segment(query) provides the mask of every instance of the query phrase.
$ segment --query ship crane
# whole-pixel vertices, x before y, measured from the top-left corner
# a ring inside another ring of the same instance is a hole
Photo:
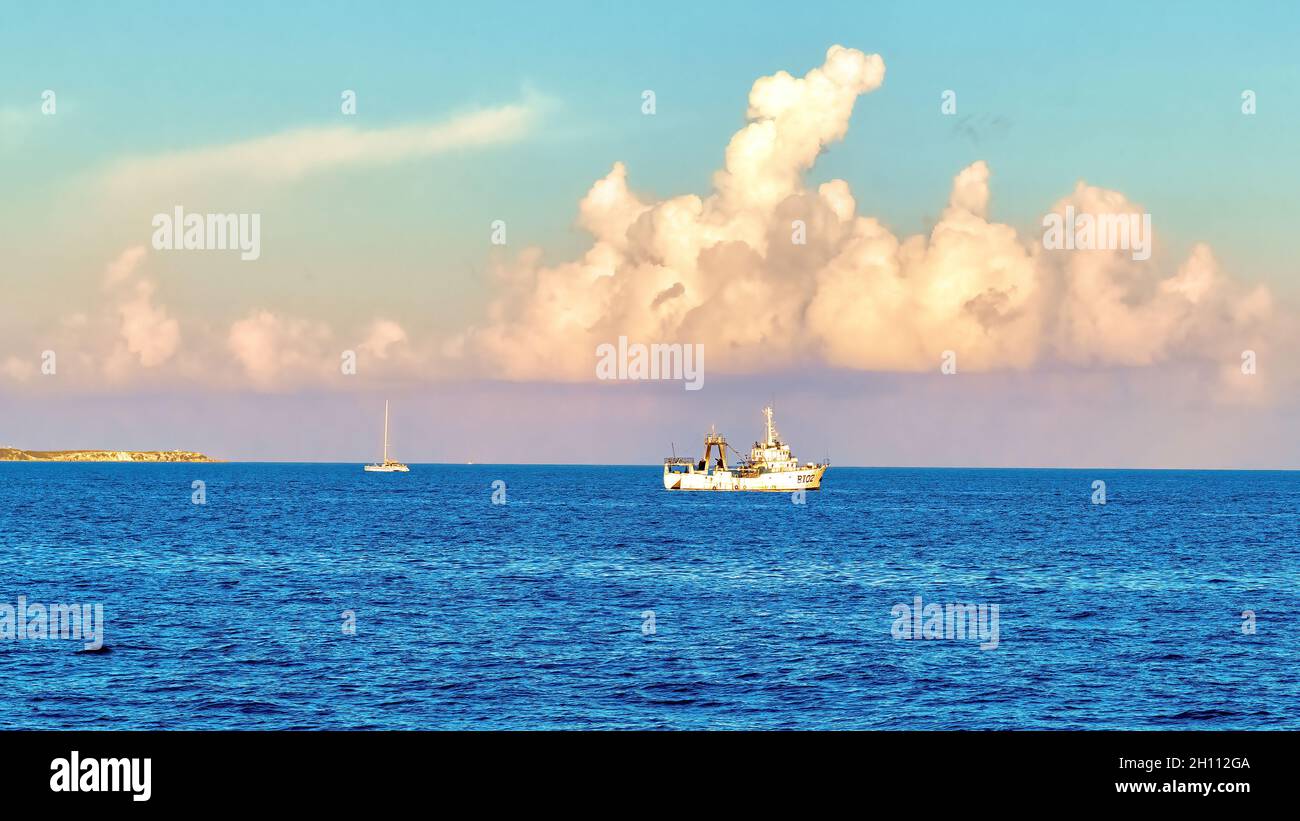
[[[702,461],[703,469],[707,471],[709,466],[709,461],[712,450],[716,445],[718,450],[720,465],[723,470],[727,470],[726,450],[729,446],[724,435],[716,433],[716,427],[711,425],[711,430],[705,437],[705,449]]]

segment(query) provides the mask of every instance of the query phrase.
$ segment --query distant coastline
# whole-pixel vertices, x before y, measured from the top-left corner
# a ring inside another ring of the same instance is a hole
[[[146,462],[168,462],[175,463],[214,462],[218,461],[201,453],[184,451],[123,451],[101,450],[35,451],[30,451],[7,447],[0,447],[0,462]]]

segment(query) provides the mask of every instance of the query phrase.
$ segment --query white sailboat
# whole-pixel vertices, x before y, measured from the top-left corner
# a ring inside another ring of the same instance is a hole
[[[379,464],[368,464],[363,469],[368,472],[409,472],[408,465],[389,459],[389,404],[386,399],[385,406],[385,415],[383,449],[383,462]]]

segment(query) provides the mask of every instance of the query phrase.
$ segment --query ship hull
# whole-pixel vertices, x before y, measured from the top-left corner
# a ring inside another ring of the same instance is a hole
[[[726,470],[716,470],[711,473],[676,473],[665,470],[663,478],[665,489],[686,491],[753,492],[794,492],[800,490],[818,490],[827,466],[815,466],[796,470],[764,473],[758,476],[739,476]]]

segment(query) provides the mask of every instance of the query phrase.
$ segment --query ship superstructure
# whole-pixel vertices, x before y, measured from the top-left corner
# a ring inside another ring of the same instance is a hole
[[[818,464],[810,462],[801,465],[791,453],[789,445],[781,441],[773,420],[773,410],[770,406],[763,409],[765,421],[765,439],[754,443],[749,454],[733,467],[727,463],[729,446],[725,437],[712,428],[705,438],[704,458],[696,462],[687,457],[669,457],[664,460],[663,486],[670,490],[759,491],[782,492],[819,489],[822,477],[829,467],[829,462]],[[717,457],[712,456],[716,447]]]

